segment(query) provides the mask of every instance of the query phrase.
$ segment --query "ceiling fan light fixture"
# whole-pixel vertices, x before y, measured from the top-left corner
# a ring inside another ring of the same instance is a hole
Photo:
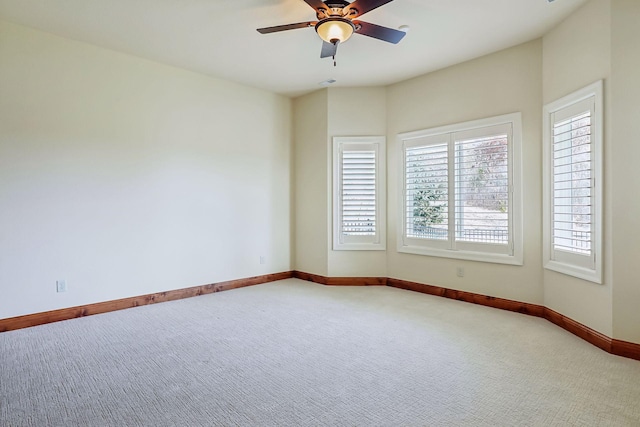
[[[318,34],[325,42],[332,43],[338,42],[343,43],[351,37],[355,30],[355,26],[349,19],[334,17],[332,18],[328,18],[319,22],[318,23],[315,28]]]

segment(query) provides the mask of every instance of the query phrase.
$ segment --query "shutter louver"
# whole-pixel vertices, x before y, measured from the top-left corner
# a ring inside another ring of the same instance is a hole
[[[441,240],[448,240],[448,143],[406,148],[405,163],[406,195],[405,199],[406,219],[406,237]]]
[[[460,241],[499,244],[509,244],[509,202],[508,135],[496,135],[486,137],[465,139],[455,142],[455,215],[455,240]]]
[[[587,255],[591,255],[592,231],[592,169],[591,146],[591,112],[587,111],[553,124],[553,147],[552,168],[553,172],[552,195],[553,204],[552,209],[552,240],[554,249]]]
[[[376,151],[350,151],[344,150],[342,154],[342,192],[342,218],[341,231],[343,235],[356,236],[372,236],[376,234],[376,223],[377,219],[376,210]]]

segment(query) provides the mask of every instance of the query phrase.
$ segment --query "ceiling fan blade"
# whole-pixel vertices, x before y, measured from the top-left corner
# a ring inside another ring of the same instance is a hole
[[[386,27],[381,26],[361,21],[353,21],[357,28],[356,33],[374,38],[391,43],[396,44],[407,34],[405,32]]]
[[[323,42],[321,53],[321,58],[331,57],[335,56],[337,52],[338,42],[335,43],[331,43],[324,41]]]
[[[370,11],[390,2],[394,0],[357,0],[352,3],[344,8],[344,11],[347,12],[353,9],[357,10],[357,14],[354,16],[361,16]]]
[[[326,5],[323,1],[319,0],[304,0],[307,4],[317,11],[318,9],[322,9],[326,10],[328,9]]]
[[[283,31],[295,29],[315,26],[317,22],[303,22],[299,23],[275,26],[257,29],[258,33],[265,34]]]

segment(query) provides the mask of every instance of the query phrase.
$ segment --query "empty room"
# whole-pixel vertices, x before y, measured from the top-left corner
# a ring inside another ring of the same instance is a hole
[[[0,0],[0,426],[640,426],[640,167],[640,0],[109,0]]]

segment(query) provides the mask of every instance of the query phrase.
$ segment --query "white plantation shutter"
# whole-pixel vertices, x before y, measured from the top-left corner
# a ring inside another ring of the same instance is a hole
[[[553,243],[554,249],[587,255],[591,255],[592,205],[591,201],[592,195],[591,125],[591,109],[555,123],[553,127],[553,196],[552,215]],[[589,104],[583,106],[589,108]]]
[[[522,230],[520,150],[521,140],[521,120],[519,112],[492,118],[399,135],[403,175],[401,182],[403,222],[398,238],[398,251],[419,254],[520,265],[522,261]]]
[[[384,163],[385,154],[384,137],[334,137],[334,160],[333,164],[334,174],[333,186],[334,214],[333,218],[334,250],[381,250],[385,248],[384,233],[385,227],[384,212],[385,190]]]
[[[342,199],[342,214],[341,231],[342,235],[360,236],[370,236],[375,235],[377,218],[376,205],[376,150],[342,150],[342,181],[341,195]]]
[[[510,203],[509,154],[510,126],[502,126],[495,132],[491,128],[486,136],[487,131],[463,132],[455,134],[455,179],[456,183],[455,216],[455,240],[459,241],[507,245],[509,241],[509,207]]]
[[[405,224],[407,237],[441,240],[448,240],[448,161],[448,143],[439,143],[407,147],[405,151],[405,178],[406,182],[405,213],[406,220]]]
[[[601,225],[602,194],[599,187],[601,178],[602,110],[602,81],[545,106],[545,200],[544,212],[545,231],[544,254],[546,268],[592,281],[601,283]]]

